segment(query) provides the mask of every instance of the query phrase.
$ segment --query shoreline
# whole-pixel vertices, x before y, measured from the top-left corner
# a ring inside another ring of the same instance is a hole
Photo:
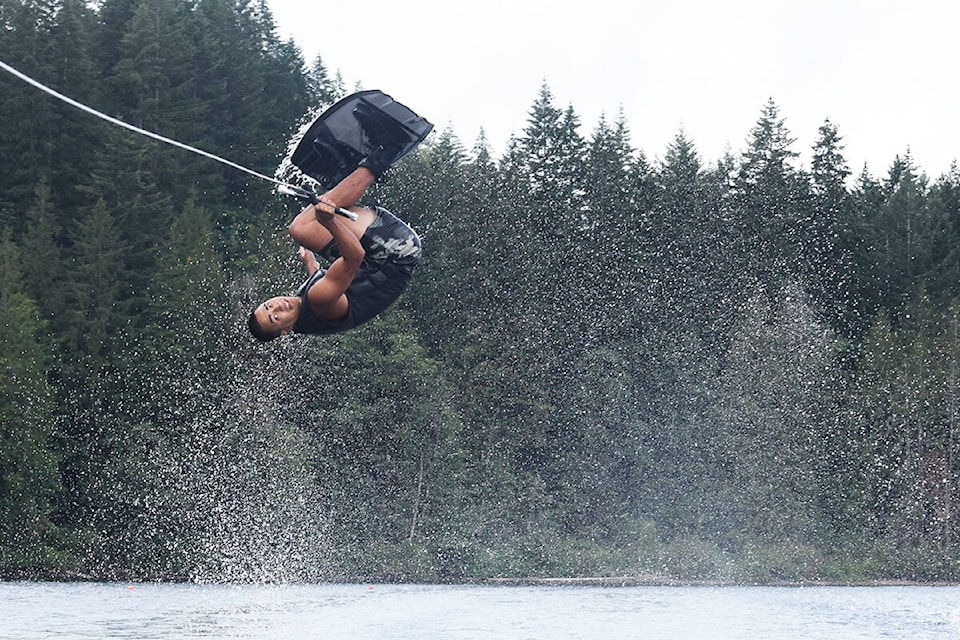
[[[820,587],[844,587],[853,588],[876,587],[951,587],[960,586],[958,581],[931,581],[896,579],[850,580],[799,580],[739,581],[715,579],[687,579],[653,575],[566,577],[504,577],[421,580],[413,578],[406,579],[395,576],[329,576],[313,580],[300,579],[280,580],[208,580],[179,576],[153,577],[118,576],[97,576],[74,573],[33,574],[23,573],[0,573],[0,583],[23,582],[43,582],[56,583],[77,582],[100,583],[229,585],[321,585],[326,584],[456,586],[553,587],[593,587],[616,588],[641,587],[700,587],[704,588],[745,587],[809,588]]]
[[[613,576],[609,577],[563,578],[494,578],[478,581],[483,584],[502,584],[506,586],[556,586],[653,587],[886,587],[909,586],[958,586],[960,583],[949,581],[918,581],[883,579],[858,581],[826,580],[803,580],[797,581],[779,580],[744,582],[710,579],[690,579],[670,578],[659,576]]]

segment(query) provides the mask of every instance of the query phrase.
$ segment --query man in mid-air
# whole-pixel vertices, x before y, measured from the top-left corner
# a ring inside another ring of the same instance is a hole
[[[267,341],[290,333],[311,334],[329,334],[349,330],[373,318],[392,304],[405,290],[421,255],[421,241],[412,229],[386,209],[356,206],[363,194],[392,163],[392,158],[373,154],[331,190],[318,197],[319,203],[308,207],[298,214],[289,227],[290,234],[300,246],[300,254],[310,278],[292,295],[273,297],[256,307],[249,316],[248,327],[256,340]],[[357,215],[355,221],[334,214],[339,206]],[[330,263],[327,269],[320,268],[317,254]]]

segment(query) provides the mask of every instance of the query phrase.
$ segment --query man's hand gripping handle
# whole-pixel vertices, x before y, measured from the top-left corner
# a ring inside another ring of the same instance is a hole
[[[285,184],[278,186],[278,192],[285,195],[289,195],[303,201],[316,205],[321,203],[316,193],[309,189]],[[334,212],[338,215],[356,221],[358,215],[348,210],[340,207],[336,207]]]

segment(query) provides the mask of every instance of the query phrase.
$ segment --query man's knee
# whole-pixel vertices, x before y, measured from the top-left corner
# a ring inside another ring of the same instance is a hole
[[[295,217],[288,227],[288,231],[290,235],[298,244],[302,245],[306,242],[310,232],[309,228],[312,218],[306,218],[303,212]]]

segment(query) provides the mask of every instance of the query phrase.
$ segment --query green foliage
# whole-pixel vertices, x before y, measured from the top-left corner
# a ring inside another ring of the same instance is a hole
[[[59,564],[56,559],[56,545],[67,543],[57,535],[57,525],[53,520],[53,499],[60,487],[57,476],[57,455],[50,441],[53,410],[51,395],[44,373],[49,364],[49,352],[37,341],[41,328],[36,303],[23,293],[20,278],[19,253],[7,230],[0,238],[0,262],[3,274],[0,278],[0,561],[5,571],[25,574]]]
[[[79,114],[3,76],[0,81],[0,226],[0,574],[212,580],[312,580],[357,577],[403,580],[609,575],[652,579],[769,582],[808,580],[958,579],[957,307],[960,296],[960,173],[929,179],[906,154],[879,180],[865,170],[851,182],[838,127],[825,120],[805,171],[778,105],[768,100],[742,151],[707,165],[683,130],[654,161],[633,146],[625,117],[601,118],[588,138],[573,106],[557,107],[547,84],[539,88],[522,131],[496,159],[482,136],[468,150],[448,127],[397,166],[369,195],[410,222],[424,238],[424,258],[407,295],[381,318],[347,335],[254,345],[244,333],[245,316],[262,295],[294,288],[299,264],[284,230],[291,213],[247,175]],[[138,0],[0,2],[0,58],[95,108],[270,174],[304,116],[344,95],[343,81],[317,57],[308,69],[296,45],[279,40],[266,2]]]

